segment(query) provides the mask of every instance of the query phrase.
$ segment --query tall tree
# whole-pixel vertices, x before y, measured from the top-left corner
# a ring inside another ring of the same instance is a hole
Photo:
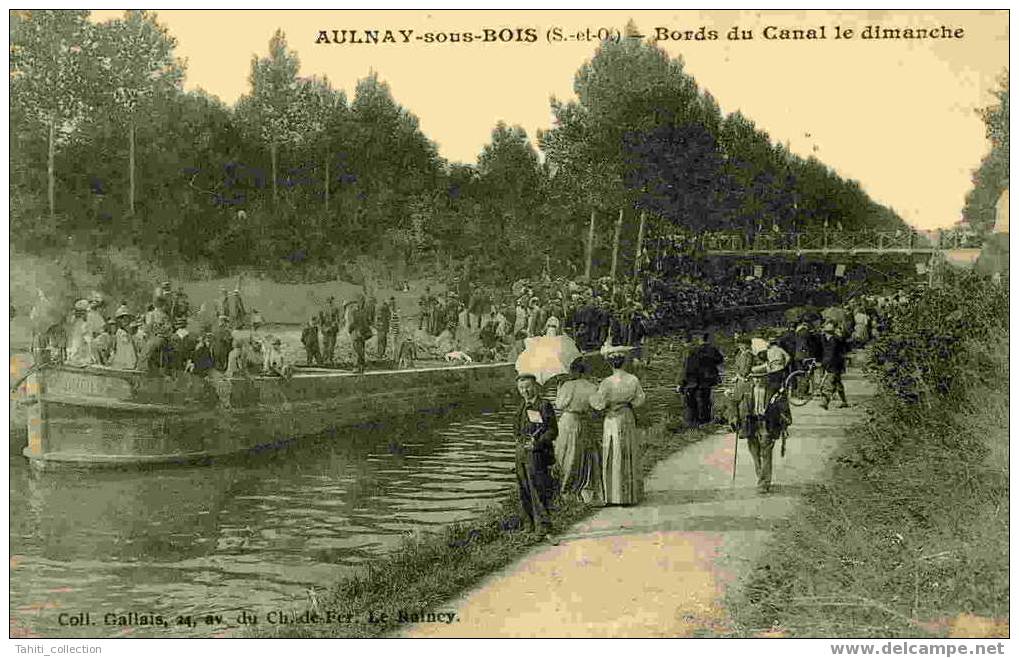
[[[288,48],[285,35],[282,30],[276,30],[269,43],[269,53],[267,57],[253,56],[249,75],[250,93],[238,100],[237,114],[254,130],[264,144],[269,145],[273,204],[278,204],[278,151],[280,146],[298,143],[304,134],[306,117],[303,106],[298,101],[301,84],[298,80],[299,62],[296,53]]]
[[[55,154],[58,146],[67,143],[90,108],[91,94],[96,77],[89,74],[90,59],[94,46],[94,34],[87,10],[34,10],[11,12],[10,78],[12,103],[17,104],[19,112],[29,123],[30,129],[42,128],[47,134],[47,195],[50,220],[55,221],[56,209]]]
[[[994,92],[997,102],[980,112],[986,124],[986,135],[991,144],[991,150],[983,159],[979,167],[973,174],[973,187],[967,194],[963,212],[963,216],[972,227],[982,233],[988,233],[993,227],[995,222],[997,201],[1001,193],[1009,184],[1009,81],[1006,69],[999,80],[999,86]]]
[[[96,59],[101,73],[107,81],[103,87],[104,103],[125,126],[128,142],[128,215],[135,216],[136,184],[136,133],[138,122],[151,113],[156,99],[164,99],[181,85],[184,75],[184,65],[175,55],[176,39],[171,36],[165,27],[159,24],[154,13],[140,10],[127,10],[123,18],[99,24],[96,28]]]

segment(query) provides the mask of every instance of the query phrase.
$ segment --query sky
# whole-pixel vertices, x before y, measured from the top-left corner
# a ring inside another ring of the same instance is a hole
[[[252,56],[265,56],[271,35],[279,27],[301,60],[301,76],[322,75],[351,98],[357,80],[374,71],[389,85],[396,100],[419,118],[421,128],[448,160],[473,163],[499,121],[522,126],[530,136],[551,126],[550,98],[571,99],[575,71],[594,54],[598,41],[585,38],[603,28],[618,33],[631,18],[645,36],[670,35],[657,43],[672,56],[682,56],[688,73],[716,98],[724,113],[740,110],[773,138],[803,157],[814,155],[844,177],[857,180],[872,198],[895,209],[906,221],[922,230],[950,226],[959,220],[972,173],[990,147],[978,110],[994,102],[993,91],[1008,63],[1008,15],[1006,11],[816,11],[812,10],[694,11],[383,10],[363,11],[309,10],[157,11],[158,18],[178,41],[177,54],[187,60],[186,89],[201,88],[231,104],[247,91]],[[410,43],[350,44],[315,44],[321,30],[392,30],[398,42],[404,41],[399,30],[412,31]],[[536,41],[426,43],[426,33],[470,33],[484,37],[486,29],[510,35],[533,30]],[[953,37],[921,40],[861,38],[868,27],[948,29]],[[779,29],[824,31],[824,39],[765,39],[765,29],[769,35],[780,36]],[[550,43],[550,31],[558,28],[563,36],[583,32],[585,39]],[[752,31],[753,39],[732,40],[725,38],[732,28]],[[717,32],[717,40],[686,39],[702,29]],[[119,16],[119,11],[96,11],[96,20]],[[836,38],[836,28],[854,30],[851,38]]]

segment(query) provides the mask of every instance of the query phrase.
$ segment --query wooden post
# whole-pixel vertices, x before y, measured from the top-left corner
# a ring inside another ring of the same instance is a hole
[[[325,169],[324,192],[324,199],[325,209],[328,213],[329,207],[330,182],[329,173],[329,159],[328,154],[325,160]]]
[[[591,211],[588,234],[585,273],[585,278],[590,281],[592,270],[593,262],[593,246],[595,231],[596,212],[593,208]]]
[[[129,128],[129,215],[134,217],[135,211],[135,190],[136,186],[135,179],[135,126],[132,119]]]
[[[620,208],[615,228],[614,241],[611,265],[611,277],[614,285],[616,280],[618,261],[618,254],[623,220],[624,212],[622,208]]]
[[[275,138],[271,142],[271,170],[272,182],[273,202],[275,207],[277,200],[277,144]]]
[[[640,269],[643,246],[643,242],[645,229],[646,215],[645,211],[641,210],[640,217],[634,267],[634,279],[638,277]]]
[[[51,117],[49,125],[49,138],[47,164],[48,186],[48,198],[50,218],[55,218],[55,170],[54,162],[55,156],[55,118]]]

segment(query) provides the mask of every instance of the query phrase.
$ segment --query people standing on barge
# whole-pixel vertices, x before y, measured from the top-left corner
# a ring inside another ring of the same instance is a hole
[[[138,364],[138,355],[135,340],[131,333],[131,329],[135,319],[128,309],[126,305],[122,305],[117,310],[115,315],[118,326],[115,337],[115,346],[111,364],[113,368],[132,370],[136,369]]]
[[[88,309],[88,300],[82,299],[75,302],[72,314],[71,327],[69,334],[67,357],[67,364],[80,366],[89,364],[90,358],[89,343],[91,342],[88,332],[86,317]]]
[[[392,316],[388,302],[384,299],[378,307],[375,321],[376,329],[376,351],[378,359],[385,359],[387,350],[389,333]]]
[[[340,316],[340,310],[336,307],[334,297],[330,296],[327,300],[326,308],[319,315],[319,321],[322,336],[321,359],[325,364],[332,364],[334,360],[336,341],[339,330]]]
[[[243,340],[239,338],[235,338],[232,344],[232,348],[229,353],[225,375],[229,378],[246,376],[247,372],[247,358],[244,349],[244,344]]]
[[[217,369],[221,371],[225,371],[227,367],[229,355],[234,341],[232,331],[229,325],[229,319],[227,315],[221,314],[218,319],[217,325],[213,333],[211,345],[214,362]]]
[[[536,533],[553,543],[550,509],[554,492],[554,485],[550,470],[554,460],[554,444],[558,435],[558,424],[552,404],[540,396],[538,383],[534,375],[524,373],[517,377],[517,389],[523,399],[516,416],[515,429],[516,440],[515,469],[519,495],[526,529]]]
[[[629,347],[621,346],[605,348],[606,359],[613,370],[612,375],[602,381],[590,399],[591,406],[596,410],[605,410],[602,446],[602,470],[606,504],[631,505],[640,501],[643,476],[641,472],[637,431],[633,409],[644,404],[646,397],[638,378],[623,369]]]
[[[201,377],[207,376],[215,367],[215,362],[212,350],[212,333],[204,330],[198,337],[190,359],[185,369],[188,372]]]
[[[115,321],[111,320],[106,322],[102,332],[93,337],[91,344],[91,364],[108,366],[112,358],[113,352],[115,345],[115,337],[116,325]]]
[[[563,495],[571,495],[586,502],[603,503],[605,495],[602,480],[601,452],[593,436],[590,417],[593,410],[590,403],[591,396],[597,391],[597,387],[585,378],[587,367],[579,356],[570,366],[571,379],[559,385],[554,405],[561,413],[558,423],[559,434],[555,444],[555,455],[560,474],[560,488]]]
[[[390,340],[394,350],[394,361],[398,360],[399,356],[398,352],[400,348],[400,338],[401,320],[395,297],[391,296],[389,300],[390,323],[389,324]]]
[[[282,340],[278,337],[271,337],[263,347],[263,359],[262,370],[263,374],[271,376],[287,377],[290,373],[285,357],[282,350]]]
[[[321,357],[319,341],[319,330],[317,320],[314,316],[308,320],[302,331],[301,338],[306,354],[306,364],[309,366],[321,363]]]

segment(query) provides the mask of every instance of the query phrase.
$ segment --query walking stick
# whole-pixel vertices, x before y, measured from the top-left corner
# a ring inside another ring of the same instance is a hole
[[[739,439],[738,432],[734,432],[734,453],[732,473],[732,479],[731,486],[735,486],[737,464],[738,444]]]

